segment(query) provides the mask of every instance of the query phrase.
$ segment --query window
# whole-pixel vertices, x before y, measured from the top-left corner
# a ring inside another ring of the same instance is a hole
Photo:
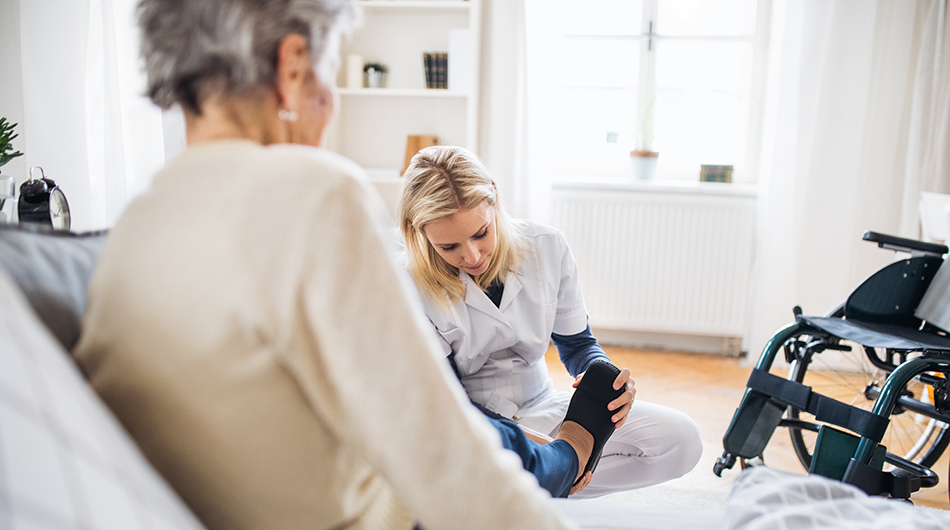
[[[558,134],[558,175],[629,176],[629,151],[650,150],[659,152],[656,178],[698,180],[701,164],[734,165],[733,182],[753,182],[757,159],[758,127],[761,116],[761,84],[768,0],[586,0],[582,3],[564,2],[558,17],[564,73],[557,88],[563,100],[577,105],[562,105],[564,130]]]

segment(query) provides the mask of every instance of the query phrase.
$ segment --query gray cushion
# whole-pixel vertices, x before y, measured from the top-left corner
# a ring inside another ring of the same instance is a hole
[[[87,384],[67,354],[35,316],[7,274],[0,268],[0,528],[63,530],[200,530],[202,526],[167,484],[147,462],[125,431]]]
[[[106,235],[105,231],[80,234],[44,230],[27,225],[0,225],[0,265],[7,271],[42,321],[67,351],[72,349],[79,337],[82,316],[85,310],[88,283],[102,249]]]

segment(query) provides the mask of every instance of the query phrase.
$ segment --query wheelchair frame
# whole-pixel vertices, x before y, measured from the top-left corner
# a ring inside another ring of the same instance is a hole
[[[922,487],[934,487],[940,479],[930,468],[950,442],[950,354],[950,338],[939,334],[941,347],[936,349],[885,349],[886,357],[882,360],[876,348],[862,345],[867,361],[889,374],[879,390],[869,383],[864,394],[875,402],[871,412],[819,394],[800,382],[815,354],[828,350],[851,350],[848,346],[840,344],[841,338],[812,324],[823,319],[802,316],[800,308],[795,307],[795,322],[778,331],[766,345],[750,377],[745,394],[723,438],[724,452],[714,465],[716,475],[735,464],[736,460],[760,458],[775,429],[782,426],[800,434],[802,430],[819,431],[819,437],[813,455],[802,454],[808,451],[797,444],[795,448],[803,465],[811,463],[810,473],[822,474],[859,487],[868,493],[906,499]],[[892,414],[907,410],[943,423],[934,441],[920,463],[886,452],[880,444],[889,426]],[[948,252],[948,247],[869,232],[862,238],[877,243],[879,247],[910,253],[920,263],[933,263]],[[915,378],[934,388],[937,398],[932,405],[907,395],[906,387]],[[782,349],[798,380],[786,380],[768,372]],[[841,454],[847,462],[834,462],[835,457],[824,458],[818,467],[811,457],[819,457],[819,450],[824,454]],[[799,417],[800,411],[815,415],[815,422],[802,421]],[[936,329],[924,323],[919,330],[937,337]],[[925,290],[936,271],[929,271],[929,277],[919,279]],[[843,320],[844,305],[828,316]],[[855,433],[857,437],[835,430],[832,426],[841,427]],[[910,310],[911,316],[920,300],[922,290]],[[894,466],[893,470],[883,471],[884,461]],[[833,451],[831,444],[844,446]],[[798,372],[797,362],[805,363]],[[945,377],[936,377],[932,373],[942,373]],[[907,358],[918,352],[920,357]]]

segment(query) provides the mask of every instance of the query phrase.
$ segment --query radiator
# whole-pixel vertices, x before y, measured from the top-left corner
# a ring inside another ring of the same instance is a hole
[[[740,337],[744,334],[749,283],[753,256],[755,197],[753,192],[727,194],[650,191],[631,189],[595,189],[559,186],[552,191],[552,223],[565,234],[579,267],[582,287],[592,327],[637,331]]]

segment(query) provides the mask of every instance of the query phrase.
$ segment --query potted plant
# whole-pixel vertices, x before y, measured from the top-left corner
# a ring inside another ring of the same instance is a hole
[[[384,88],[386,83],[386,74],[388,73],[388,69],[384,64],[373,62],[365,63],[363,69],[364,75],[364,86],[368,88]]]
[[[643,109],[639,121],[638,132],[636,136],[635,149],[630,152],[632,173],[634,178],[640,180],[647,180],[653,177],[659,153],[652,149],[653,132],[654,124],[653,115],[655,96]]]
[[[0,116],[0,168],[14,158],[22,155],[22,152],[13,150],[12,142],[18,135],[13,132],[14,127],[18,124],[11,124],[4,118]],[[5,222],[6,216],[2,211],[6,199],[11,199],[15,197],[15,184],[12,177],[5,177],[0,174],[0,221]]]

